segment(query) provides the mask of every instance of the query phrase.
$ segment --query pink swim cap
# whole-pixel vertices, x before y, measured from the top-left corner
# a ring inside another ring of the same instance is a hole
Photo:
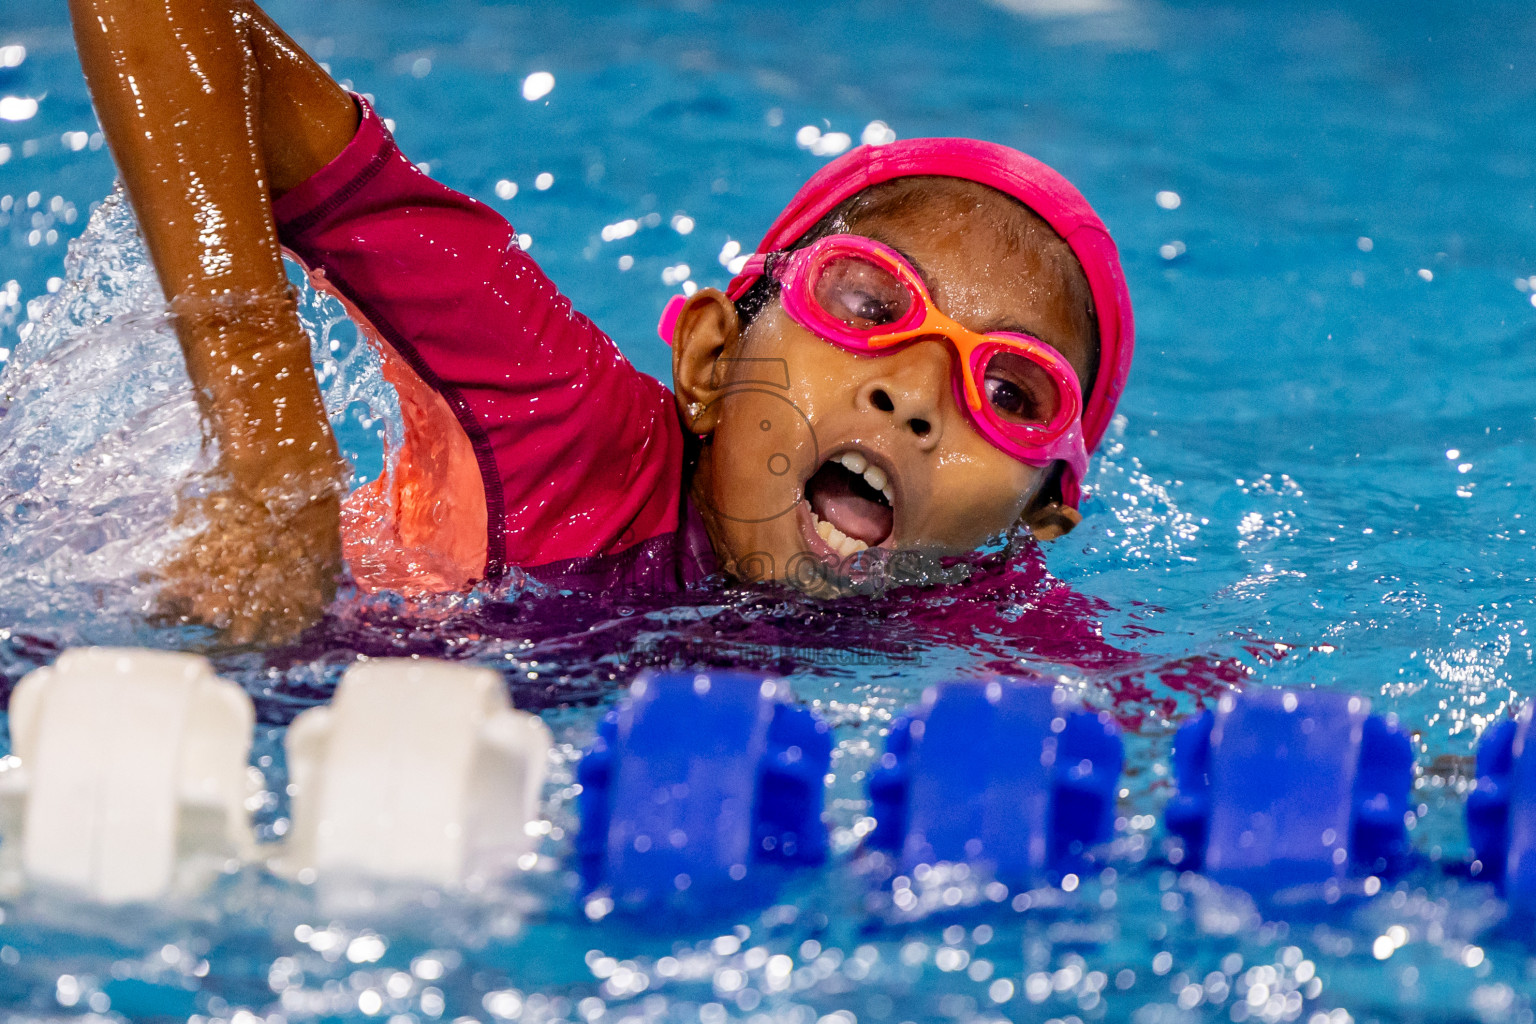
[[[769,229],[755,251],[764,253],[787,248],[842,201],[871,186],[897,178],[923,175],[944,176],[978,182],[1018,199],[1047,222],[1070,247],[1083,268],[1091,290],[1100,336],[1099,366],[1082,419],[1085,444],[1091,453],[1102,439],[1124,387],[1131,363],[1134,334],[1131,303],[1114,241],[1085,198],[1064,177],[1040,161],[1000,144],[968,139],[910,139],[882,145],[863,145],[829,163],[807,181]],[[1075,508],[1080,502],[1081,482],[1069,468],[1062,477],[1064,502]],[[735,301],[757,280],[757,274],[742,274],[731,280],[726,294]]]

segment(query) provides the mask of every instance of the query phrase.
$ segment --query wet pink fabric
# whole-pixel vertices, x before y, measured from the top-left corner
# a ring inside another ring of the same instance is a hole
[[[605,587],[621,575],[630,583],[694,580],[713,568],[712,553],[683,492],[688,457],[672,394],[662,383],[632,367],[609,337],[576,310],[517,243],[513,227],[493,210],[430,179],[401,153],[377,114],[359,98],[363,121],[354,139],[327,167],[273,203],[282,242],[321,282],[344,298],[412,372],[445,402],[471,446],[485,505],[485,576],[496,577],[512,565],[533,569],[535,575]],[[430,501],[411,492],[395,501]]]

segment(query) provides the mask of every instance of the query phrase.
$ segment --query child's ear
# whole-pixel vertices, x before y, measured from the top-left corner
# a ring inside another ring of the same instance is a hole
[[[1057,539],[1072,531],[1082,520],[1081,514],[1074,508],[1052,501],[1026,512],[1023,520],[1035,538],[1042,541],[1049,541]]]
[[[728,349],[734,349],[740,337],[740,323],[734,303],[718,289],[706,288],[698,291],[687,301],[677,319],[672,340],[674,388],[682,420],[693,433],[702,435],[713,432],[718,418],[717,400],[723,391],[724,381],[717,379],[717,371],[722,357]]]

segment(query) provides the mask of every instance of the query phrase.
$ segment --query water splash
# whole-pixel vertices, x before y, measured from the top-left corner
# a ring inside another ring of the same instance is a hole
[[[182,354],[130,206],[120,188],[96,208],[83,235],[70,245],[63,284],[34,321],[18,330],[19,343],[0,380],[0,619],[16,630],[38,632],[59,642],[176,644],[182,635],[142,624],[155,599],[154,574],[202,524],[196,517],[176,518],[185,503],[212,488],[218,452],[204,431]],[[378,356],[360,340],[338,301],[300,284],[300,317],[313,342],[314,360],[328,416],[356,470],[354,486],[389,469],[384,453],[398,448],[404,428],[394,391],[382,379]]]

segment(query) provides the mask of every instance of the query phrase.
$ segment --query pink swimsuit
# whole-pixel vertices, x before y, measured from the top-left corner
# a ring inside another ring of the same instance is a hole
[[[676,589],[715,570],[714,555],[684,490],[691,454],[669,388],[632,367],[609,337],[576,310],[517,243],[512,226],[495,211],[432,180],[403,156],[376,113],[361,99],[362,122],[354,139],[329,165],[273,203],[281,239],[320,287],[342,298],[385,359],[385,376],[399,389],[407,434],[391,487],[382,478],[349,497],[344,517],[345,551],[354,575],[365,587],[423,591],[458,588],[473,579],[498,577],[515,564],[553,585],[584,589],[631,585]]]

